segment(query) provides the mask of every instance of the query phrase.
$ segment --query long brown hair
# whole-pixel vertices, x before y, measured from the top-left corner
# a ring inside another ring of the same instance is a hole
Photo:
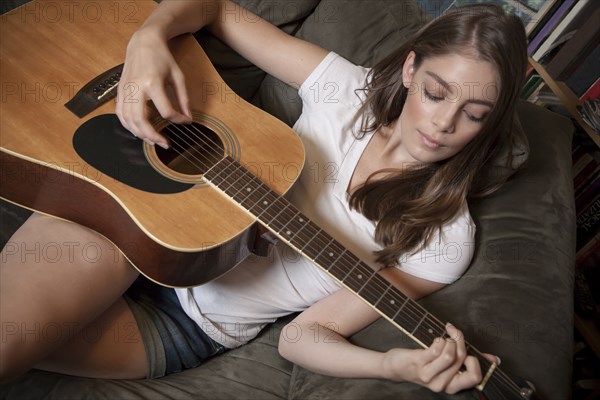
[[[512,127],[516,101],[524,80],[527,59],[525,30],[519,18],[494,5],[473,5],[455,9],[428,23],[407,42],[371,69],[364,90],[367,95],[356,117],[362,119],[359,138],[370,132],[389,126],[399,118],[406,100],[408,90],[402,83],[402,66],[411,50],[415,53],[415,71],[426,58],[459,53],[468,57],[489,62],[496,68],[499,82],[499,92],[494,106],[484,121],[481,131],[459,153],[443,161],[410,167],[381,179],[370,178],[350,196],[350,204],[370,219],[378,222],[374,239],[384,247],[377,254],[377,262],[387,266],[397,264],[400,256],[407,252],[415,252],[460,211],[469,197],[486,195],[498,189],[507,178],[481,173],[490,169],[490,163],[506,145],[512,155]],[[510,155],[506,160],[508,168],[512,162]]]

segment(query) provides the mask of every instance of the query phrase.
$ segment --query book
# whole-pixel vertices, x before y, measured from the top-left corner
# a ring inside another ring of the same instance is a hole
[[[578,212],[576,220],[576,224],[577,228],[576,233],[576,250],[583,248],[586,244],[600,232],[600,193],[597,193],[593,201],[584,209]]]
[[[526,82],[521,91],[520,97],[523,99],[528,99],[535,90],[543,81],[540,75],[536,73],[533,73]]]
[[[588,242],[583,245],[576,253],[575,265],[579,266],[585,264],[591,256],[599,252],[600,250],[600,232],[588,240]]]
[[[590,100],[594,100],[600,98],[600,76],[587,90],[579,99],[583,102]]]
[[[542,44],[542,43],[551,33],[574,3],[574,0],[565,0],[555,12],[554,12],[549,19],[543,26],[534,38],[529,42],[527,50],[529,55],[534,54]],[[550,45],[548,43],[548,48]]]
[[[532,58],[537,61],[539,61],[544,57],[545,53],[549,51],[555,43],[560,42],[561,36],[568,35],[573,35],[572,31],[574,26],[578,26],[579,20],[584,19],[584,14],[582,11],[589,5],[591,0],[581,0],[574,3],[572,7],[568,9],[566,14],[564,14],[560,20],[552,30],[544,41],[540,45],[538,49],[533,53]]]
[[[551,0],[548,8],[546,9],[544,13],[540,12],[536,13],[537,19],[536,17],[537,22],[531,31],[526,33],[529,40],[535,38],[545,25],[562,4],[563,0],[557,0],[555,1]]]
[[[569,87],[578,98],[582,96],[594,83],[600,75],[600,44],[597,43],[593,51],[581,62],[570,76],[564,80],[565,84]]]
[[[574,20],[576,30],[571,38],[556,54],[546,65],[546,71],[554,78],[558,80],[563,80],[570,76],[580,61],[586,57],[600,42],[600,8],[596,2],[596,9],[590,10],[588,2],[588,8],[584,8]],[[576,11],[574,6],[573,11]]]
[[[590,183],[587,187],[576,199],[575,205],[577,210],[584,209],[589,206],[591,202],[594,198],[594,196],[600,193],[600,178],[596,178],[595,180]]]
[[[586,165],[586,167],[577,175],[573,178],[575,195],[577,196],[583,191],[584,191],[587,186],[590,182],[594,180],[596,176],[600,173],[600,165],[595,166],[591,163]]]
[[[526,6],[534,10],[536,13],[526,25],[526,34],[530,37],[535,31],[538,26],[543,23],[546,16],[552,12],[553,8],[558,2],[557,0],[539,0],[535,1],[529,0],[521,0]]]
[[[594,167],[600,164],[592,157],[592,155],[586,152],[587,153],[584,153],[579,157],[575,160],[572,169],[572,173],[574,177],[577,177],[584,169],[589,163],[594,164]]]

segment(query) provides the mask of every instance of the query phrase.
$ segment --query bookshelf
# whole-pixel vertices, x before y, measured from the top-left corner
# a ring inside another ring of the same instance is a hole
[[[568,86],[563,82],[557,81],[551,77],[542,65],[537,62],[531,57],[529,57],[529,62],[537,73],[541,76],[545,84],[549,86],[552,91],[556,94],[578,124],[588,134],[598,147],[600,147],[600,134],[596,133],[583,119],[576,107],[581,104],[581,102]]]
[[[600,25],[597,21],[600,11],[596,0],[548,0],[542,14],[542,9],[533,19],[536,24],[528,26],[529,43],[528,47],[529,61],[532,71],[541,77],[541,83],[536,83],[536,77],[532,76],[532,86],[538,85],[538,91],[544,84],[550,89],[575,121],[599,149],[600,147],[600,133],[586,122],[577,108],[583,103],[582,89],[596,87],[600,71],[597,67],[598,59],[598,48],[600,41]],[[597,311],[595,318],[580,315],[574,312],[574,326],[592,351],[600,358],[600,328]],[[578,228],[580,215],[589,209],[590,205],[583,202],[581,193],[594,188],[591,186],[581,185],[581,192],[575,191],[576,203],[582,205],[577,207]],[[586,82],[583,88],[573,84],[571,77],[577,73],[581,82]],[[595,179],[595,172],[590,172],[591,180]],[[574,261],[573,264],[576,269],[582,267]],[[577,187],[575,176],[574,171],[574,186]],[[597,91],[593,98],[598,96]],[[588,86],[591,81],[593,86]]]

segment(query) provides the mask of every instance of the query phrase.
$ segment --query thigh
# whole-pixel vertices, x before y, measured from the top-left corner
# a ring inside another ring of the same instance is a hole
[[[146,377],[148,367],[146,354],[141,334],[133,314],[125,300],[121,298],[97,319],[83,328],[68,342],[54,351],[51,355],[37,364],[36,368],[59,373],[95,378],[116,379],[137,379]]]
[[[77,332],[99,317],[117,301],[139,274],[107,239],[93,231],[79,225],[51,217],[34,214],[14,234],[0,254],[0,316],[3,332],[3,339],[0,343],[0,377],[13,376],[30,368],[69,340]]]

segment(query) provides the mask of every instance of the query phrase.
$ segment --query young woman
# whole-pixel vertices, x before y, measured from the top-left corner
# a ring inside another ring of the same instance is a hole
[[[140,139],[166,147],[170,144],[148,123],[146,104],[150,99],[164,118],[181,124],[191,120],[185,80],[167,47],[168,38],[205,27],[266,72],[299,89],[304,110],[294,127],[305,143],[307,163],[333,163],[339,168],[335,181],[322,181],[305,170],[289,194],[289,200],[411,298],[423,297],[458,279],[471,261],[475,228],[468,210],[467,197],[492,192],[501,183],[481,179],[480,175],[500,147],[509,144],[515,101],[523,80],[526,58],[524,29],[519,20],[495,7],[469,7],[436,19],[371,70],[356,66],[336,54],[286,34],[259,18],[239,18],[240,8],[227,1],[164,1],[129,41],[121,85],[133,82],[140,88],[137,102],[117,102],[117,113],[123,125]],[[318,332],[320,341],[312,335],[301,335],[292,342],[282,336],[278,347],[284,357],[315,372],[344,377],[374,377],[415,382],[436,391],[452,393],[475,386],[482,378],[478,359],[467,356],[461,332],[448,323],[448,340],[436,340],[423,350],[393,349],[382,353],[354,346],[345,339],[380,317],[373,309],[300,256],[291,260],[283,243],[275,246],[270,257],[251,259],[210,283],[190,289],[168,289],[138,280],[138,273],[103,238],[81,226],[34,214],[11,239],[29,249],[60,237],[63,243],[94,241],[103,254],[92,262],[77,252],[66,252],[60,263],[6,256],[1,272],[2,321],[19,321],[15,330],[57,324],[64,334],[57,340],[28,340],[23,334],[9,335],[1,342],[0,365],[3,380],[32,368],[93,377],[127,378],[158,377],[198,365],[202,360],[249,341],[268,323],[281,316],[302,310],[292,324],[305,332]],[[338,90],[334,101],[325,101],[308,89],[314,85],[334,84]],[[99,334],[95,341],[85,340],[86,329],[92,325]],[[173,105],[166,94],[166,85],[172,86],[178,100]],[[127,340],[115,340],[114,327],[120,328]]]

